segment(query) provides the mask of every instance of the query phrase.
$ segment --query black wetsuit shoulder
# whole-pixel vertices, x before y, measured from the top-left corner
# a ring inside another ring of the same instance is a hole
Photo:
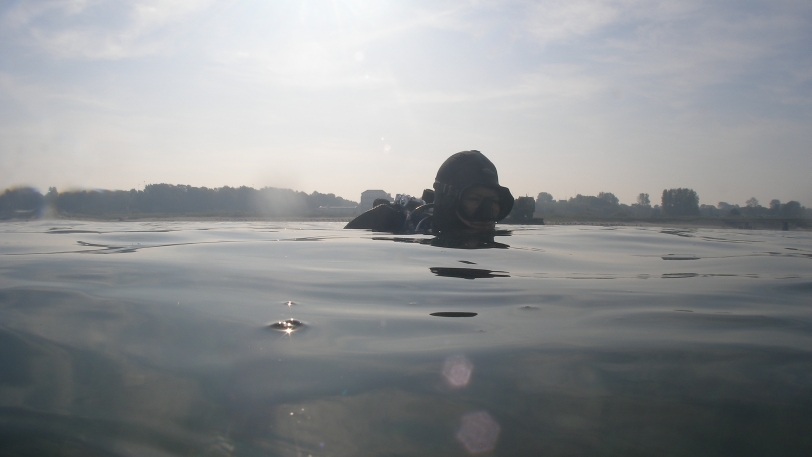
[[[382,232],[391,232],[393,233],[402,231],[407,216],[400,210],[388,204],[383,204],[375,207],[361,214],[347,224],[344,229],[364,229]]]

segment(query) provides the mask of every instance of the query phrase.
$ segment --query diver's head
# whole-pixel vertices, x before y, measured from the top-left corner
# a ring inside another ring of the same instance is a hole
[[[439,169],[434,185],[435,193],[435,205],[433,227],[438,232],[461,230],[493,231],[496,222],[504,218],[509,214],[514,202],[513,197],[508,189],[499,185],[497,172],[493,163],[477,150],[459,152],[449,157]]]

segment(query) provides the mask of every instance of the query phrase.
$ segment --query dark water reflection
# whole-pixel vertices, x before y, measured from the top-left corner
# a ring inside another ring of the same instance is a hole
[[[454,277],[464,279],[490,278],[505,277],[509,277],[511,276],[504,271],[497,271],[482,269],[468,268],[430,267],[429,270],[437,276]]]
[[[807,233],[571,227],[516,227],[503,249],[464,249],[434,244],[426,236],[400,237],[409,242],[381,243],[378,234],[339,230],[339,224],[207,223],[58,223],[3,223],[0,232],[0,455],[488,455],[809,455],[812,445],[812,313],[810,309],[812,237]],[[79,255],[91,249],[128,255]],[[278,322],[290,323],[292,332],[268,328]]]
[[[504,238],[510,236],[512,232],[508,230],[499,230],[483,234],[474,232],[464,233],[456,233],[452,235],[430,236],[421,237],[409,236],[378,236],[372,237],[373,240],[380,241],[390,241],[402,243],[414,243],[444,248],[461,249],[506,249],[511,247],[503,242]]]
[[[452,312],[438,312],[430,313],[431,316],[444,317],[473,317],[477,316],[477,313],[472,312],[454,311]]]

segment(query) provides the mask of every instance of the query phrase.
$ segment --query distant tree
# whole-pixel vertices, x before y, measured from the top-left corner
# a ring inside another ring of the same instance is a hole
[[[234,188],[226,186],[221,188],[194,187],[185,185],[149,184],[141,191],[136,190],[124,191],[76,191],[58,194],[54,188],[46,198],[51,198],[56,194],[54,207],[58,212],[66,214],[116,215],[139,214],[173,214],[241,216],[250,215],[279,216],[305,216],[309,214],[315,214],[320,206],[356,206],[356,203],[331,194],[297,192],[290,189],[264,188],[259,190],[244,186]]]
[[[699,214],[699,198],[694,190],[686,188],[677,188],[664,190],[662,196],[662,211],[667,216],[691,216]]]
[[[552,195],[546,192],[540,192],[537,197],[535,204],[535,210],[540,214],[548,214],[563,210],[554,199]]]
[[[640,193],[637,197],[636,202],[630,206],[624,205],[619,205],[630,213],[638,217],[650,217],[653,213],[653,209],[649,198],[649,194],[645,193]]]
[[[798,201],[791,201],[781,205],[780,214],[784,217],[797,218],[802,216],[803,212],[803,208]]]
[[[637,198],[637,204],[643,206],[650,206],[650,201],[649,194],[647,193],[640,193]]]
[[[781,202],[777,199],[774,199],[770,201],[769,208],[769,213],[772,215],[778,215],[780,211],[781,206]]]
[[[552,195],[546,192],[540,192],[538,195],[537,200],[537,204],[541,205],[547,203],[552,203],[554,200]]]
[[[563,207],[565,208],[565,212],[572,214],[609,215],[616,212],[618,209],[617,205],[613,205],[609,199],[605,198],[601,198],[594,196],[588,196],[577,194],[576,197],[570,198]]]
[[[732,205],[726,202],[717,202],[717,207],[721,212],[726,213],[730,211],[732,209],[737,207],[737,205]]]
[[[612,206],[617,205],[619,204],[619,200],[613,193],[609,192],[599,192],[598,196],[596,197],[600,199],[609,202]]]
[[[59,194],[55,187],[49,187],[48,193],[44,197],[44,203],[51,211],[56,210]]]
[[[746,201],[746,206],[743,208],[741,208],[741,213],[748,217],[764,217],[769,215],[769,210],[760,205],[758,201],[754,196]]]
[[[44,202],[44,197],[35,189],[28,187],[20,187],[6,190],[0,197],[0,218],[30,217],[37,214],[42,207]]]
[[[719,216],[722,212],[715,207],[716,206],[703,204],[699,208],[701,216],[715,217]]]
[[[307,196],[307,203],[309,208],[314,209],[321,207],[344,207],[357,206],[356,202],[347,200],[343,198],[335,196],[333,193],[323,194],[316,191]]]

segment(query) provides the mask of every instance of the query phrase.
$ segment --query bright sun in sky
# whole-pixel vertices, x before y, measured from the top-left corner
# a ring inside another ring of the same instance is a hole
[[[270,186],[336,194],[355,201],[366,188],[417,195],[432,184],[438,166],[453,152],[478,148],[499,168],[500,180],[518,196],[549,192],[557,199],[611,192],[628,204],[642,191],[658,197],[664,188],[689,187],[697,191],[703,204],[742,203],[748,199],[812,202],[812,2],[784,1],[425,1],[169,1],[3,1],[0,12],[0,187],[29,184],[36,187],[130,189],[157,182],[198,186]]]

